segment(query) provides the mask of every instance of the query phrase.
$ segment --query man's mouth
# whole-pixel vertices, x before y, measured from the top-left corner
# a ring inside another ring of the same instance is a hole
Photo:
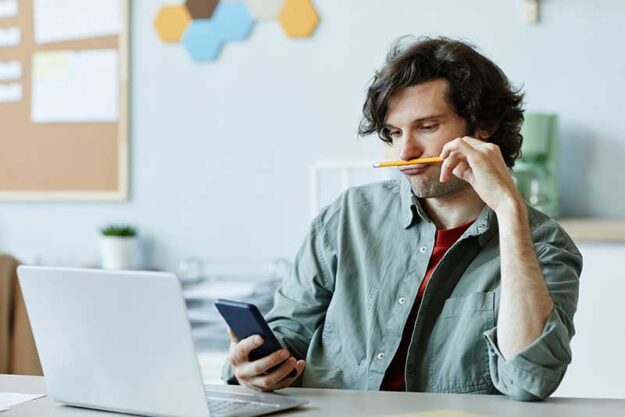
[[[408,176],[419,175],[425,172],[430,166],[429,164],[418,164],[414,165],[410,165],[402,166],[399,169],[403,174]]]

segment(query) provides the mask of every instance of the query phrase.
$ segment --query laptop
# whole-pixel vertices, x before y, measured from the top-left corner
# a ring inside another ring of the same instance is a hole
[[[161,272],[117,271],[19,266],[18,275],[50,397],[56,401],[67,405],[149,416],[197,417],[214,416],[258,416],[300,406],[308,401],[284,395],[258,392],[251,390],[228,392],[228,387],[204,386],[196,354],[179,281],[174,274]]]

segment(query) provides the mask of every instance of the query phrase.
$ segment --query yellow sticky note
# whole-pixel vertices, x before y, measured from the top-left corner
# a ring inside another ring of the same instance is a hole
[[[486,417],[486,416],[479,414],[470,413],[465,411],[459,410],[430,410],[426,411],[410,413],[388,416],[390,417]]]
[[[47,51],[45,52],[37,52],[33,54],[32,61],[32,77],[35,79],[63,78],[68,74],[70,63],[71,51]]]

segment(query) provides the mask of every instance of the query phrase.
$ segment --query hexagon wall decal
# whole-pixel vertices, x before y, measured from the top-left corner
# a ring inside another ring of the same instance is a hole
[[[226,41],[238,41],[246,39],[249,35],[254,25],[254,20],[245,3],[241,2],[220,2],[211,20],[215,23],[219,36]]]
[[[211,17],[218,4],[219,0],[186,0],[185,5],[193,19],[206,19]]]
[[[311,36],[318,24],[319,18],[315,8],[310,0],[285,0],[285,4],[278,17],[278,19],[287,35],[294,38],[307,37]]]
[[[246,3],[251,13],[256,19],[263,20],[276,19],[285,3],[285,0],[245,0],[245,4]]]
[[[197,61],[212,61],[217,57],[223,44],[223,41],[218,32],[214,21],[209,19],[198,19],[192,21],[186,31],[182,42],[188,51],[190,56]]]
[[[179,42],[183,35],[191,19],[191,17],[184,5],[166,5],[161,7],[154,20],[154,26],[161,40],[165,42]]]
[[[278,19],[287,36],[295,38],[311,36],[318,24],[319,17],[311,0],[187,0],[182,4],[162,6],[155,18],[154,25],[160,39],[166,42],[182,42],[192,59],[199,61],[212,61],[216,59],[222,48],[228,42],[245,40],[253,29],[256,19],[261,20]]]

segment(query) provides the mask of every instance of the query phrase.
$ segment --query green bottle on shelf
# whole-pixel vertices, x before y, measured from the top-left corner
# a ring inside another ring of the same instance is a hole
[[[521,132],[523,136],[522,157],[517,161],[513,170],[513,175],[518,189],[522,197],[533,207],[553,217],[557,217],[559,213],[559,201],[557,182],[557,115],[550,113],[533,113],[525,112],[525,119]]]

